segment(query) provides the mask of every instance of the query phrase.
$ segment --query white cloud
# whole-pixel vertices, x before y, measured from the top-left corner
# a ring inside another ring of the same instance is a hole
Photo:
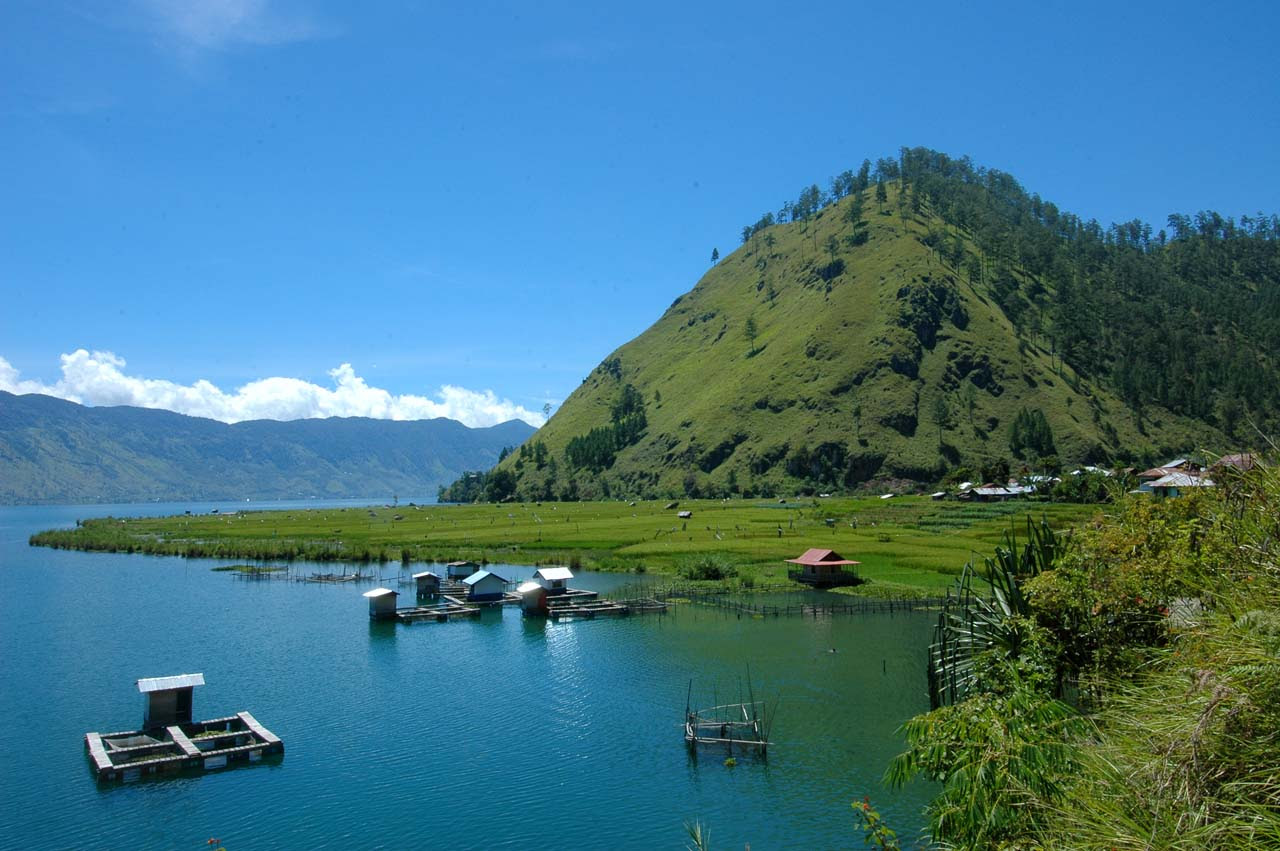
[[[150,22],[150,26],[166,38],[176,40],[184,49],[217,50],[240,44],[269,45],[303,41],[326,35],[325,28],[310,14],[300,9],[281,9],[279,1],[257,0],[136,0],[137,6]]]
[[[367,384],[347,362],[329,372],[335,386],[328,388],[295,378],[273,377],[251,381],[229,394],[203,378],[190,385],[127,375],[125,360],[113,353],[81,350],[61,355],[62,378],[52,385],[21,379],[19,371],[0,356],[0,389],[15,394],[39,393],[91,406],[126,405],[167,410],[229,423],[254,419],[288,420],[354,416],[396,420],[413,420],[446,417],[477,428],[518,418],[538,427],[546,420],[543,415],[496,396],[491,390],[476,391],[452,385],[443,385],[433,398],[409,394],[397,395]]]

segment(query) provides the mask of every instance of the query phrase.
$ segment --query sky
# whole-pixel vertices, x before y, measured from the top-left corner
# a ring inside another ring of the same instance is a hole
[[[706,272],[713,247],[728,255],[745,224],[846,168],[919,144],[1005,171],[1058,207],[1104,223],[1140,218],[1161,226],[1170,212],[1280,213],[1280,4],[1264,3],[832,3],[342,3],[317,0],[20,0],[5,4],[0,32],[0,391],[48,393],[88,404],[158,407],[224,420],[360,415],[401,419],[447,416],[478,426],[518,417],[538,426],[611,351],[640,333]]]

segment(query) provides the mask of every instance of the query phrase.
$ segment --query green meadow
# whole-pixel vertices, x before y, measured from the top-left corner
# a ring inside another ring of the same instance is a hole
[[[83,521],[74,529],[43,532],[31,538],[34,545],[87,550],[275,561],[301,559],[321,561],[427,563],[462,559],[525,564],[560,564],[607,571],[674,573],[683,562],[710,554],[735,565],[741,577],[763,583],[786,580],[785,560],[813,547],[832,549],[862,563],[859,573],[869,581],[859,592],[942,590],[974,555],[987,555],[1007,530],[1024,527],[1027,514],[1063,528],[1097,513],[1097,506],[1033,503],[974,504],[914,497],[888,499],[682,500],[675,508],[665,501],[383,506],[126,519],[105,518]]]

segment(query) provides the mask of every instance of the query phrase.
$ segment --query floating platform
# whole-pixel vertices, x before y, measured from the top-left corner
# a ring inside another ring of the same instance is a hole
[[[358,573],[348,574],[324,574],[314,573],[306,577],[301,578],[301,581],[312,583],[325,583],[329,584],[353,582],[366,581],[370,581],[376,578],[372,575],[366,575]]]
[[[567,588],[557,593],[553,592],[548,592],[548,602],[553,603],[564,600],[573,601],[581,601],[594,600],[599,597],[599,592],[580,589]]]
[[[621,616],[650,613],[661,613],[666,611],[667,603],[652,599],[635,599],[627,600],[595,599],[594,592],[587,592],[593,594],[592,598],[575,601],[559,602],[564,597],[548,599],[547,616],[555,620],[579,618],[592,619],[598,616]]]
[[[481,613],[479,608],[463,604],[457,600],[447,599],[445,601],[431,605],[397,608],[395,612],[396,619],[406,622],[428,621],[443,622],[462,617],[478,617]]]
[[[592,619],[598,616],[623,616],[629,613],[627,607],[623,604],[608,600],[598,600],[594,599],[582,601],[553,602],[556,598],[552,598],[548,603],[547,616],[554,620],[558,620],[574,618]]]
[[[147,776],[173,773],[185,770],[207,770],[224,768],[239,763],[254,763],[266,756],[284,754],[283,742],[247,712],[240,712],[233,716],[203,721],[176,724],[144,730],[110,733],[89,732],[85,737],[85,747],[98,781],[131,781]]]

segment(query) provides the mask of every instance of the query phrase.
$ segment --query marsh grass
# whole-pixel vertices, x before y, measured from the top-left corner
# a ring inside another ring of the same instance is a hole
[[[692,520],[678,518],[659,501],[642,503],[608,502],[420,506],[408,512],[402,508],[338,508],[156,518],[102,518],[83,521],[76,529],[41,532],[30,539],[33,545],[86,550],[277,562],[300,561],[408,564],[466,559],[484,563],[561,564],[608,571],[674,573],[682,562],[710,555],[724,560],[762,584],[786,581],[786,559],[810,547],[830,548],[863,562],[858,573],[872,581],[941,591],[975,552],[987,552],[1013,518],[1032,513],[1062,527],[1095,512],[1093,507],[1050,504],[965,504],[902,496],[888,505],[877,499],[832,499],[779,504],[775,501],[715,500],[682,501],[681,509],[694,511]]]

